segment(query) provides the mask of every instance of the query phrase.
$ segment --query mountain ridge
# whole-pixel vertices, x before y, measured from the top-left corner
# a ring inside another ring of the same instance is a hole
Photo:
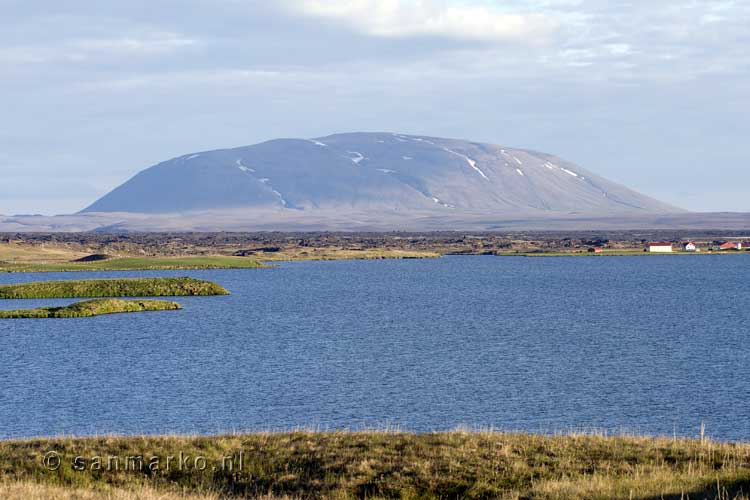
[[[331,210],[356,213],[425,213],[455,216],[462,213],[484,213],[497,217],[562,215],[601,216],[686,213],[682,210],[607,180],[579,166],[549,153],[464,140],[383,132],[354,132],[309,139],[275,139],[252,145],[185,154],[145,169],[78,213],[114,213],[173,214],[222,210],[278,210],[309,214]]]

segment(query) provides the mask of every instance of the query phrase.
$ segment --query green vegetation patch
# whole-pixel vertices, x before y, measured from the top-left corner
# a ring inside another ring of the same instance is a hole
[[[80,271],[116,271],[139,270],[233,269],[268,267],[254,259],[245,257],[217,256],[193,256],[189,257],[136,257],[114,258],[95,260],[80,260],[72,262],[42,263],[0,263],[0,272],[57,272]]]
[[[48,318],[77,318],[90,317],[109,314],[152,311],[176,310],[181,309],[181,305],[175,302],[154,300],[131,300],[109,299],[96,299],[59,307],[50,307],[22,310],[0,311],[0,319]]]
[[[216,283],[185,277],[178,278],[147,278],[53,281],[5,285],[0,285],[0,299],[24,299],[128,297],[190,296],[229,295],[228,291]]]

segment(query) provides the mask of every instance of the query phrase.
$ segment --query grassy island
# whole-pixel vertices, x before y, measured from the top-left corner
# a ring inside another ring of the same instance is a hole
[[[63,272],[86,271],[117,271],[140,270],[184,270],[261,268],[266,266],[254,258],[227,256],[198,256],[176,257],[132,257],[110,258],[98,258],[94,255],[65,262],[25,262],[21,261],[5,262],[0,262],[0,272]]]
[[[109,314],[152,311],[178,310],[182,307],[174,302],[154,300],[95,299],[60,307],[50,307],[22,310],[0,311],[0,319],[56,318],[83,318]]]
[[[452,432],[417,434],[396,432],[295,432],[198,437],[155,436],[36,439],[0,442],[3,466],[0,470],[0,497],[13,499],[30,498],[121,499],[130,498],[171,500],[179,498],[348,499],[400,498],[405,499],[457,498],[476,499],[698,499],[747,500],[750,489],[750,445],[699,440],[635,437],[608,437],[583,435],[549,436],[484,432]]]
[[[230,293],[218,284],[207,281],[184,277],[178,278],[138,278],[82,280],[37,282],[18,284],[0,285],[0,299],[78,298],[127,297],[193,296],[226,295]]]

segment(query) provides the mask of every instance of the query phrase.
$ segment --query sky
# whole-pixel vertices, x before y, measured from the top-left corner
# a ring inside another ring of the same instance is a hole
[[[0,214],[76,212],[149,165],[192,152],[251,144],[279,137],[317,137],[339,132],[381,131],[460,138],[553,153],[603,176],[670,203],[695,211],[750,211],[750,1],[744,0],[472,0],[127,0],[0,0]]]

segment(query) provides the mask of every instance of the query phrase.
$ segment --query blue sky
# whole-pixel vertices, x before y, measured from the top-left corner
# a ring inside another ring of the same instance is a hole
[[[699,211],[750,211],[750,84],[750,1],[642,1],[566,0],[457,1],[445,0],[160,0],[98,1],[0,0],[0,213],[67,213],[79,210],[137,172],[157,162],[189,152],[249,144],[277,137],[310,137],[348,131],[387,131],[464,138],[555,153],[599,174],[676,205]]]

